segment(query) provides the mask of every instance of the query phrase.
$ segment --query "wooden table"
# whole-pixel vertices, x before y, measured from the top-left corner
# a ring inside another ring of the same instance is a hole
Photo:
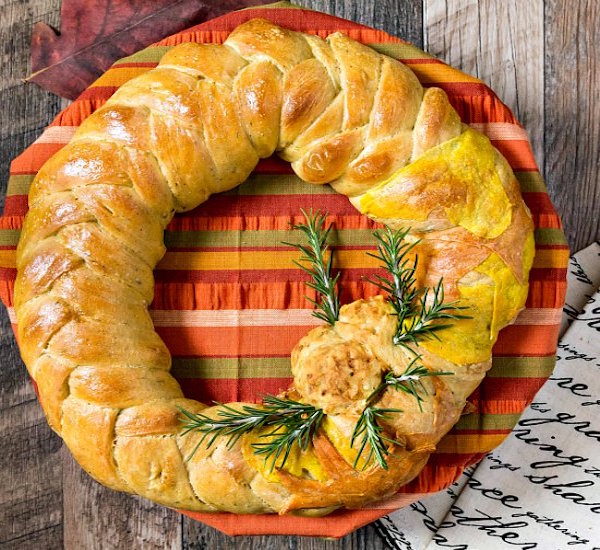
[[[562,216],[573,252],[600,238],[600,111],[597,100],[600,87],[600,1],[556,0],[296,0],[299,4],[367,24],[407,39],[457,67],[488,82],[517,115],[529,133],[537,159],[548,184],[553,201]],[[4,307],[1,311],[0,356],[0,547],[5,548],[120,548],[174,548],[197,549],[238,548],[267,550],[279,548],[300,549],[318,548],[371,549],[384,548],[373,527],[368,526],[338,541],[289,537],[228,538],[217,531],[147,501],[106,490],[84,474],[66,450],[59,438],[48,428],[19,355]],[[60,27],[60,0],[3,1],[0,11],[0,41],[2,48],[0,71],[1,205],[7,182],[9,161],[31,143],[62,107],[61,99],[33,85],[23,85],[19,79],[28,74],[30,33],[33,22],[42,21]]]

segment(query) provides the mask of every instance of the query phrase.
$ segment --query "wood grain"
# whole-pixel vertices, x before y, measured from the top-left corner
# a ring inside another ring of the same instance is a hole
[[[598,100],[600,87],[600,2],[593,0],[574,2],[567,0],[550,0],[545,3],[545,147],[546,153],[544,172],[550,195],[562,217],[567,237],[572,251],[577,251],[600,238],[600,104]]]
[[[181,548],[182,535],[181,530],[181,515],[174,511],[154,504],[141,498],[110,490],[97,483],[82,470],[63,445],[62,459],[63,467],[64,548],[68,550],[99,548],[105,549],[140,548],[151,550],[175,550]]]
[[[528,132],[538,164],[543,167],[544,157],[544,73],[543,0],[479,0],[425,0],[424,27],[425,47],[427,51],[469,74],[475,75],[487,83],[512,110]]]
[[[49,428],[36,398],[25,368],[21,361],[6,312],[2,306],[0,315],[0,547],[9,549],[46,548],[61,548],[64,530],[62,512],[62,464],[60,458],[61,441]],[[59,110],[60,99],[38,88],[21,84],[20,77],[27,74],[29,58],[29,39],[33,21],[42,18],[54,25],[58,22],[58,0],[31,0],[3,4],[0,10],[0,102],[0,209],[3,207],[10,160],[31,143]]]
[[[0,548],[35,548],[55,548],[60,547],[63,531],[62,502],[62,466],[60,458],[61,440],[50,429],[36,400],[34,397],[2,411],[0,419],[0,484]]]
[[[543,166],[553,200],[564,218],[567,235],[574,251],[600,236],[600,110],[594,101],[600,88],[599,58],[600,4],[595,0],[572,2],[568,0],[409,0],[298,0],[301,5],[377,27],[426,47],[434,54],[488,82],[519,117],[530,134],[538,162]],[[58,438],[46,424],[18,352],[4,307],[0,307],[0,508],[0,547],[17,549],[159,548],[204,550],[238,548],[247,550],[380,549],[385,547],[371,525],[338,541],[295,537],[248,537],[230,538],[209,527],[138,498],[113,492],[95,483],[75,463]],[[65,102],[31,85],[23,85],[20,79],[29,72],[29,35],[36,20],[59,26],[60,0],[18,0],[3,3],[0,12],[0,157],[0,208],[3,203],[9,161],[37,137]]]
[[[390,34],[400,37],[420,47],[423,45],[423,0],[417,0],[323,0],[294,0],[294,4],[351,20],[386,31]]]

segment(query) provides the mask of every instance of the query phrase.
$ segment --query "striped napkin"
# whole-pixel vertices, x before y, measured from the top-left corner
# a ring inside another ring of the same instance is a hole
[[[339,511],[326,518],[309,518],[196,513],[188,514],[229,534],[291,534],[339,537],[429,493],[441,490],[458,478],[466,466],[475,463],[507,437],[520,415],[552,371],[563,302],[568,251],[558,215],[551,204],[524,131],[510,111],[483,82],[450,67],[417,48],[383,32],[317,12],[300,9],[284,2],[230,13],[167,38],[116,63],[53,121],[40,138],[12,162],[4,215],[0,220],[0,295],[14,323],[13,292],[15,273],[15,250],[27,204],[27,192],[32,179],[43,163],[69,140],[78,125],[126,81],[151,69],[169,48],[185,41],[221,43],[233,28],[252,17],[264,17],[291,29],[325,36],[337,30],[409,65],[424,85],[443,87],[464,122],[485,133],[511,163],[535,222],[536,251],[527,306],[514,325],[503,330],[494,349],[493,369],[470,399],[474,412],[464,417],[442,441],[422,473],[396,497],[360,511]],[[298,253],[280,243],[298,238],[290,233],[290,224],[302,221],[300,208],[326,211],[335,225],[334,245],[337,267],[342,269],[341,298],[344,303],[374,294],[378,290],[362,279],[377,270],[376,261],[365,254],[374,248],[372,233],[374,224],[357,212],[343,196],[337,195],[327,186],[312,186],[297,179],[285,162],[272,158],[261,162],[248,181],[233,191],[217,195],[193,211],[176,217],[166,230],[167,253],[155,270],[156,286],[152,312],[155,325],[173,355],[173,372],[187,396],[204,401],[258,401],[264,393],[277,393],[290,383],[290,352],[295,343],[317,323],[310,313],[311,305],[304,296],[306,276],[291,263]]]

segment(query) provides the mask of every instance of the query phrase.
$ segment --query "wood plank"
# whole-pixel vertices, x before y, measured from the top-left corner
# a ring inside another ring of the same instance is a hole
[[[36,549],[41,548],[61,548],[63,539],[62,506],[62,464],[60,460],[61,441],[48,427],[19,354],[5,309],[0,305],[0,406],[2,412],[0,419],[0,544],[2,548]],[[58,111],[59,99],[36,87],[23,85],[20,79],[28,73],[29,51],[29,39],[33,22],[42,17],[53,25],[59,22],[60,0],[27,0],[19,2],[4,3],[0,12],[0,41],[3,45],[0,58],[0,208],[3,207],[10,160],[32,142]]]
[[[423,0],[376,0],[294,0],[295,4],[311,9],[327,13],[344,18],[382,30],[406,40],[419,47],[423,46]]]
[[[57,113],[59,109],[60,99],[36,86],[24,85],[21,80],[30,72],[29,42],[33,23],[42,19],[55,26],[60,22],[60,0],[29,0],[7,3],[0,11],[0,44],[5,45],[0,52],[0,209],[3,207],[10,160],[30,144]]]
[[[99,484],[87,475],[74,460],[66,448],[63,448],[64,526],[64,549],[69,550],[100,548],[104,550],[117,549],[156,549],[175,550],[181,547],[181,515],[170,509],[152,503],[142,498],[114,491]]]
[[[450,64],[485,81],[513,111],[528,132],[538,164],[543,167],[544,157],[543,131],[544,127],[543,0],[530,0],[526,3],[519,0],[425,0],[424,15],[424,38],[426,50]]]
[[[572,251],[578,251],[600,238],[600,112],[598,97],[600,87],[600,3],[596,0],[574,2],[567,0],[549,0],[545,6],[545,68],[546,74],[545,97],[545,136],[546,144],[545,175],[551,197],[562,217],[567,237]]]
[[[183,545],[184,550],[215,550],[228,549],[234,547],[238,550],[280,550],[286,548],[298,550],[385,550],[387,547],[372,525],[366,526],[338,540],[327,539],[315,537],[273,536],[239,537],[231,538],[215,529],[204,525],[188,518],[184,518]]]
[[[0,547],[25,549],[34,548],[59,548],[62,544],[62,465],[60,459],[61,440],[49,427],[35,397],[4,410],[0,418],[0,508]]]

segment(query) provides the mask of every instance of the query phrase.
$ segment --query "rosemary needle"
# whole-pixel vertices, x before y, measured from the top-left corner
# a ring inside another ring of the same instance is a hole
[[[306,450],[314,434],[319,427],[324,415],[323,410],[290,399],[266,396],[261,407],[245,405],[238,409],[218,403],[214,403],[220,406],[215,419],[200,413],[196,414],[180,409],[187,422],[184,426],[183,435],[195,430],[203,434],[190,455],[188,461],[204,442],[209,449],[219,437],[227,437],[227,448],[232,448],[242,435],[259,428],[273,428],[268,432],[260,435],[265,441],[251,444],[256,454],[264,455],[266,462],[272,458],[271,471],[275,466],[283,468],[295,443],[302,450]],[[276,464],[281,456],[281,462]]]
[[[442,376],[453,375],[453,372],[445,371],[432,371],[427,369],[424,365],[420,363],[421,356],[415,356],[402,374],[397,375],[392,372],[388,372],[385,376],[383,381],[371,394],[367,400],[368,403],[373,402],[386,388],[390,388],[410,394],[417,400],[420,411],[422,411],[422,404],[423,398],[420,392],[429,395],[422,381],[422,378],[436,376]]]
[[[381,468],[387,470],[388,466],[386,458],[390,453],[387,443],[400,446],[401,443],[385,436],[383,428],[379,423],[379,419],[386,417],[388,414],[402,412],[400,409],[382,408],[378,408],[369,404],[363,410],[355,426],[351,439],[350,446],[353,447],[356,440],[361,439],[359,448],[353,464],[353,468],[357,468],[361,456],[368,446],[368,451],[363,463],[362,471],[375,459]]]
[[[387,226],[382,230],[375,231],[374,236],[377,241],[377,253],[369,255],[380,260],[384,269],[388,272],[390,278],[377,275],[369,281],[388,293],[388,299],[398,320],[393,340],[394,344],[401,345],[417,355],[411,346],[418,344],[418,340],[425,340],[433,338],[439,339],[437,332],[450,327],[449,323],[439,322],[445,320],[455,320],[469,318],[457,312],[466,308],[458,305],[457,301],[444,303],[443,279],[439,280],[433,291],[426,287],[416,288],[416,273],[418,262],[418,255],[411,263],[408,254],[420,241],[409,243],[405,242],[409,229],[393,230]]]
[[[314,316],[332,325],[338,320],[340,307],[338,293],[336,287],[340,274],[332,275],[332,269],[333,253],[326,261],[325,258],[328,247],[327,242],[332,226],[325,227],[326,215],[319,212],[313,213],[312,209],[308,212],[301,210],[307,223],[294,225],[293,228],[302,232],[307,240],[307,244],[282,242],[283,244],[294,247],[302,252],[301,261],[293,261],[297,266],[311,276],[312,281],[305,283],[317,293],[317,301],[307,296],[309,301],[315,305],[317,309],[313,312]]]

